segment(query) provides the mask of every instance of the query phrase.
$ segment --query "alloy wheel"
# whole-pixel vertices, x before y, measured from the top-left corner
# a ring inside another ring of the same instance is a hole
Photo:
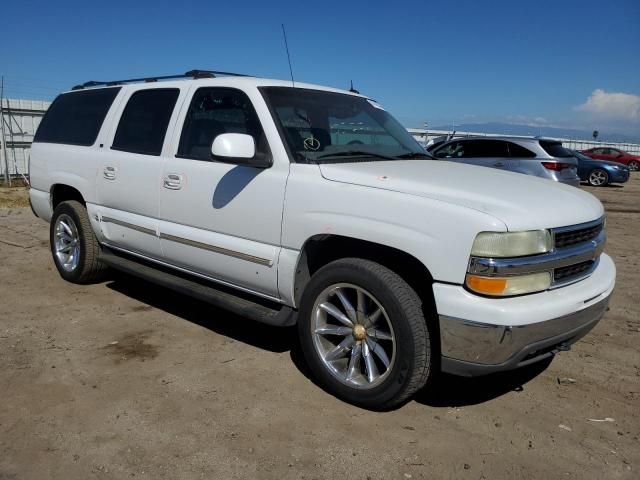
[[[66,214],[62,214],[57,217],[54,228],[54,246],[56,259],[61,268],[68,272],[74,271],[78,265],[80,257],[80,240],[78,230],[76,224],[70,216]]]
[[[590,173],[589,178],[589,183],[594,186],[602,186],[607,184],[608,180],[608,176],[605,171],[599,170],[595,170]]]
[[[317,298],[313,308],[312,325],[313,344],[325,368],[342,383],[352,388],[369,389],[379,385],[388,375],[394,365],[396,354],[396,339],[393,327],[385,310],[377,299],[366,290],[353,284],[341,283],[326,288]]]

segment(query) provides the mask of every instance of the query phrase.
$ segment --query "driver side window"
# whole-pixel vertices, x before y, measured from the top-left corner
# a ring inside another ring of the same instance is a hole
[[[254,138],[257,153],[268,155],[269,151],[265,135],[257,115],[250,100],[246,94],[240,90],[229,88],[200,88],[195,92],[185,119],[178,148],[177,157],[211,161],[211,145],[217,136],[224,133],[237,133],[248,134]]]
[[[438,158],[461,158],[465,157],[465,146],[464,142],[452,142],[438,150],[435,156]]]

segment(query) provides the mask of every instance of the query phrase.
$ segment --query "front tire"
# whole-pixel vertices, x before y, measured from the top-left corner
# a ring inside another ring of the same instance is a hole
[[[50,225],[50,246],[54,262],[58,271],[62,278],[72,283],[85,284],[100,280],[104,272],[105,268],[99,261],[100,246],[92,229],[86,208],[79,201],[63,201],[55,208]]]
[[[596,168],[589,173],[588,179],[588,183],[592,186],[598,187],[602,186],[606,186],[609,182],[609,174],[605,170]]]
[[[636,171],[640,170],[640,162],[639,162],[635,160],[629,162],[628,166],[631,171]]]
[[[329,392],[350,403],[370,409],[389,409],[402,403],[425,385],[432,370],[431,338],[419,296],[399,275],[384,266],[368,260],[353,258],[345,258],[329,263],[314,274],[302,296],[298,321],[299,336],[306,361],[319,384]]]

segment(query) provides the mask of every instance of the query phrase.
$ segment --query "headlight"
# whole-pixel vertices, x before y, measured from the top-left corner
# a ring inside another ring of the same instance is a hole
[[[466,279],[466,283],[469,289],[479,294],[495,296],[510,296],[538,292],[546,290],[551,286],[551,276],[549,272],[540,272],[538,273],[506,277],[485,277],[471,274],[467,274]]]
[[[514,232],[482,232],[478,234],[473,244],[471,256],[495,258],[516,257],[545,253],[551,250],[553,246],[551,232],[548,230],[532,230],[534,231]]]

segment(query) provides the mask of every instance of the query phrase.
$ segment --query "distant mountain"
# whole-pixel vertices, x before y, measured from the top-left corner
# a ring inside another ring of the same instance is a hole
[[[576,139],[583,140],[592,140],[592,131],[553,127],[538,126],[492,122],[486,123],[472,123],[455,125],[456,131],[461,132],[489,133],[513,135],[522,135],[541,136]],[[598,140],[604,142],[627,143],[640,143],[640,137],[616,133],[610,133],[601,131]],[[442,130],[451,131],[451,125],[440,126],[428,127],[432,130]]]

